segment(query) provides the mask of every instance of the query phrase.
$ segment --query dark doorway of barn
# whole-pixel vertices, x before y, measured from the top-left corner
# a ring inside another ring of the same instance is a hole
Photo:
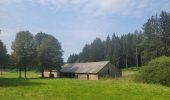
[[[87,74],[87,80],[89,80],[89,74]]]
[[[75,78],[75,73],[60,73],[60,76],[63,78]]]

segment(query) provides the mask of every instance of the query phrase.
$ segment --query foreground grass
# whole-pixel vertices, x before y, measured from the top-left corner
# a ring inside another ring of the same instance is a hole
[[[17,79],[17,74],[15,73],[5,73],[1,76],[0,77],[0,100],[169,100],[170,96],[170,88],[161,85],[151,84],[135,83],[133,80],[134,73],[138,71],[134,70],[131,70],[127,69],[129,70],[124,70],[123,76],[122,78],[114,79],[102,79],[98,81],[90,81],[71,79],[39,79],[34,78],[38,76],[38,75],[32,72],[28,74],[28,77],[31,77],[31,79]]]

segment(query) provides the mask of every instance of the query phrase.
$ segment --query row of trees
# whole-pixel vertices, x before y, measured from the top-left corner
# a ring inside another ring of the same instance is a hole
[[[12,47],[11,47],[13,51],[11,56],[12,58],[13,64],[18,68],[19,72],[19,78],[21,78],[21,72],[24,68],[25,76],[26,79],[26,75],[27,69],[35,66],[39,66],[39,69],[40,67],[42,73],[42,77],[44,77],[44,73],[43,75],[45,69],[48,69],[50,72],[51,74],[52,69],[59,69],[63,62],[62,56],[63,50],[61,49],[61,45],[57,39],[51,35],[43,33],[38,33],[34,36],[28,31],[21,31],[16,34],[16,38],[15,39],[12,43]]]
[[[142,31],[138,31],[136,30],[135,32],[120,36],[120,37],[113,34],[112,37],[108,36],[107,37],[105,41],[103,41],[99,38],[97,38],[90,44],[86,44],[80,54],[72,54],[68,59],[68,63],[79,62],[99,61],[104,60],[109,60],[118,67],[122,67],[139,66],[146,63],[152,59],[163,55],[168,56],[170,56],[170,13],[169,13],[162,11],[159,17],[156,15],[149,18],[147,22],[143,24],[143,29]]]
[[[5,46],[1,40],[0,41],[0,66],[1,74],[2,76],[2,71],[4,68],[4,67],[8,65],[9,61],[9,57],[10,57],[7,53],[6,47]]]

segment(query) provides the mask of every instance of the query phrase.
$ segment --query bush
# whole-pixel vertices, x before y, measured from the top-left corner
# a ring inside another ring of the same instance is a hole
[[[170,57],[163,56],[158,58],[157,58],[149,62],[147,66],[142,67],[137,75],[136,79],[141,82],[150,83],[157,83],[165,85],[170,86]]]

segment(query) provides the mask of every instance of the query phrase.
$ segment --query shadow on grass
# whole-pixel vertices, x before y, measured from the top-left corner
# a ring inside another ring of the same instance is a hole
[[[32,86],[39,85],[43,85],[46,83],[37,82],[33,82],[28,79],[24,79],[10,78],[0,78],[0,87],[10,87],[23,86]]]

